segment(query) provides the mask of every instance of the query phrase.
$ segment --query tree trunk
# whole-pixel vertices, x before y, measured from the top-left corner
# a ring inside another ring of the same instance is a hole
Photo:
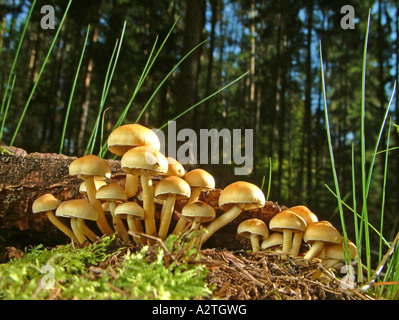
[[[200,50],[196,49],[181,65],[181,70],[177,85],[178,91],[177,103],[176,105],[177,115],[181,113],[193,105],[197,101],[198,95],[198,82],[200,70]],[[186,0],[187,6],[185,20],[185,26],[183,42],[183,55],[187,54],[192,49],[201,42],[202,32],[204,20],[205,4],[205,0]],[[178,120],[179,126],[187,126],[192,127],[190,120],[185,120],[188,118]]]

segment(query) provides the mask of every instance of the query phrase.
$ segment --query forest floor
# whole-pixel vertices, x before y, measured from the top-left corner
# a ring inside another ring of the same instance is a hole
[[[242,300],[363,300],[373,300],[370,296],[364,295],[353,289],[343,287],[337,272],[326,271],[318,260],[309,263],[300,258],[284,260],[276,253],[263,251],[259,252],[222,250],[213,248],[199,249],[199,258],[187,261],[187,263],[199,263],[205,265],[207,269],[205,281],[206,285],[214,288],[213,295],[203,299]],[[138,250],[137,244],[123,245],[122,251],[118,250],[105,261],[98,266],[89,267],[88,272],[94,277],[100,276],[99,268],[103,270],[110,266],[120,264],[125,252],[134,252]],[[10,247],[0,254],[4,259],[23,258],[23,251]],[[312,277],[317,272],[321,275],[316,278]],[[55,295],[50,299],[58,299]],[[165,263],[169,262],[165,258]]]

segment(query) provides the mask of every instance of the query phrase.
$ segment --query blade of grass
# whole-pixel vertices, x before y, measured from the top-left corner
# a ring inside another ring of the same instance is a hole
[[[198,102],[192,106],[188,108],[184,111],[172,119],[170,120],[155,131],[158,131],[162,129],[167,126],[168,126],[169,123],[174,121],[204,102],[210,99],[219,93],[232,85],[237,82],[249,73],[249,71],[248,71],[243,74],[231,82],[224,86],[220,89],[216,91],[212,94]]]
[[[362,79],[361,102],[361,166],[362,188],[362,217],[360,231],[361,233],[364,219],[364,230],[366,255],[367,277],[369,279],[371,275],[371,264],[370,243],[368,225],[367,198],[368,192],[366,176],[366,158],[365,154],[366,150],[365,139],[365,107],[366,79],[367,53],[368,40],[371,14],[371,10],[369,10],[367,26],[364,44],[363,56],[362,73]]]
[[[49,49],[42,66],[39,72],[28,99],[23,110],[22,115],[21,115],[13,136],[11,140],[10,145],[11,146],[14,144],[15,140],[29,105],[40,79],[51,53],[63,25],[67,15],[70,6],[72,2],[72,0],[70,0],[68,3],[61,21],[56,33]]]
[[[340,193],[338,179],[336,171],[333,148],[332,145],[329,121],[327,102],[324,72],[323,63],[322,50],[321,41],[319,45],[320,59],[321,77],[323,93],[324,108],[325,118],[325,123],[328,143],[329,149],[330,158],[334,183],[336,192],[336,196],[338,201],[338,206],[340,217],[341,224],[342,228],[342,232],[344,237],[344,245],[346,260],[345,258],[347,264],[350,264],[349,253],[348,240],[347,235],[344,216],[343,212],[342,201]]]
[[[16,75],[14,75],[13,80],[11,87],[9,96],[7,100],[7,106],[6,104],[5,110],[3,116],[2,122],[0,130],[0,140],[1,142],[2,134],[4,129],[5,123],[7,116],[10,104],[12,98],[12,94],[13,92],[16,79]],[[8,89],[5,90],[8,91]]]
[[[135,98],[146,78],[158,56],[165,44],[176,24],[179,18],[177,18],[166,36],[160,47],[155,54],[154,58],[153,56],[158,40],[158,35],[156,38],[153,45],[152,50],[151,50],[145,66],[140,76],[139,80],[131,97],[123,112],[122,112],[113,129],[114,130],[121,125],[125,118]],[[107,151],[107,143],[102,144],[98,155],[103,158]]]
[[[136,124],[137,123],[140,121],[141,117],[144,113],[150,103],[156,94],[162,86],[164,83],[169,77],[187,57],[193,53],[197,48],[201,46],[208,41],[206,40],[205,40],[197,45],[192,49],[181,59],[179,61],[166,76],[158,86],[149,99],[145,105],[142,109],[139,115],[136,120]]]
[[[0,113],[0,117],[3,117],[2,121],[2,125],[0,133],[0,140],[1,142],[5,122],[6,114],[4,114],[4,109],[5,103],[8,93],[9,86],[12,78],[21,47],[25,36],[26,30],[28,25],[34,8],[37,0],[34,0],[29,11],[21,36],[14,58],[10,72],[5,89],[5,91],[2,102]],[[10,96],[8,104],[10,103],[11,97],[12,95],[10,91]]]
[[[364,282],[363,281],[363,275],[360,271],[362,265],[361,258],[361,250],[360,252],[361,244],[361,239],[359,236],[359,231],[358,220],[356,210],[357,212],[356,191],[355,166],[355,160],[354,143],[352,143],[352,163],[351,161],[352,169],[352,188],[353,208],[353,212],[355,235],[355,240],[356,246],[358,249],[358,254],[356,259],[357,261],[358,269],[359,267],[357,274],[357,281],[360,283]]]
[[[376,227],[375,227],[370,223],[368,223],[369,227],[370,228],[376,233],[378,237],[380,237],[385,245],[389,248],[390,246],[389,242],[386,240]],[[345,202],[341,199],[342,204],[354,214],[361,220],[363,219],[362,215],[358,213]],[[325,185],[325,186],[338,200],[337,196],[333,190],[326,184]],[[364,224],[364,221],[363,222]]]
[[[102,113],[112,80],[116,66],[118,61],[126,27],[126,22],[125,20],[121,34],[120,40],[116,42],[115,48],[109,63],[104,84],[102,96],[96,121],[94,127],[92,131],[92,136],[88,145],[91,155],[94,151],[95,143],[97,136],[101,117]],[[115,51],[116,49],[116,53],[115,60],[114,58]],[[92,145],[89,147],[90,143]],[[87,148],[86,151],[87,154]],[[112,65],[112,70],[111,68]]]
[[[61,140],[60,144],[59,153],[60,155],[63,151],[63,149],[64,143],[66,130],[70,111],[74,94],[77,81],[79,73],[83,59],[86,47],[87,46],[88,36],[90,32],[90,24],[87,29],[87,31],[80,58],[76,72],[71,92],[69,99],[65,117],[64,122]]]

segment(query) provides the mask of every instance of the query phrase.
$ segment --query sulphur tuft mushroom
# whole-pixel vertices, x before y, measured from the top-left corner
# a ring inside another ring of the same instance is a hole
[[[348,239],[348,245],[349,253],[346,257],[345,244],[344,237],[341,236],[342,242],[339,244],[332,245],[328,245],[324,246],[317,256],[317,257],[323,261],[321,262],[325,269],[333,268],[337,264],[341,261],[347,258],[351,259],[351,260],[356,258],[358,253],[356,245]],[[320,270],[316,270],[312,277],[314,279],[319,277],[323,274]]]
[[[262,241],[268,237],[269,231],[266,224],[262,220],[255,218],[245,220],[240,223],[237,229],[237,234],[245,238],[250,239],[251,243],[252,251],[255,252],[259,252],[260,246],[260,239]]]
[[[122,202],[127,200],[127,195],[124,189],[116,183],[112,182],[99,188],[96,194],[97,200],[103,201],[108,203],[109,210],[111,214],[114,228],[118,236],[122,238],[125,242],[129,242],[129,236],[125,227],[122,220],[121,220],[120,216],[115,215],[115,210],[118,201],[122,201]]]
[[[55,211],[62,202],[51,194],[44,194],[35,200],[32,205],[32,212],[36,214],[36,213],[45,212],[50,222],[52,222],[55,226],[72,240],[76,244],[80,243],[79,242],[72,230],[62,222],[59,218],[55,216]]]
[[[160,150],[160,142],[158,137],[154,131],[142,125],[134,123],[135,124],[127,124],[118,127],[111,132],[108,138],[108,150],[112,153],[118,156],[122,156],[129,150],[135,147],[144,146],[149,146],[158,151]],[[128,198],[136,195],[138,191],[138,175],[127,173],[126,175],[125,188]]]
[[[176,200],[183,199],[189,199],[191,192],[190,187],[188,183],[182,179],[176,176],[169,176],[158,182],[156,186],[155,185],[154,194],[155,198],[164,201],[162,208],[160,225],[158,235],[161,239],[165,240],[169,228]]]
[[[304,257],[304,260],[310,261],[319,254],[322,249],[324,245],[341,244],[341,236],[337,229],[334,228],[330,222],[326,221],[318,221],[308,226],[304,234],[303,239],[305,242],[311,244],[311,247]]]
[[[283,242],[283,234],[279,232],[272,232],[274,233],[270,233],[268,237],[262,241],[261,246],[262,249],[276,253],[281,253]]]
[[[191,228],[190,230],[195,231],[199,229],[200,225],[206,223],[210,222],[214,220],[216,216],[216,212],[212,206],[202,201],[198,200],[187,204],[182,208],[182,215],[187,219],[192,221]]]
[[[299,248],[301,243],[301,239],[299,240],[297,236],[293,238],[293,233],[298,232],[303,233],[306,229],[306,223],[304,219],[290,210],[284,210],[276,215],[270,220],[269,225],[270,230],[279,232],[283,233],[283,237],[282,258],[286,258],[286,255],[290,254],[292,247]],[[299,241],[299,245],[297,242]]]
[[[57,216],[70,218],[71,222],[71,226],[74,233],[80,244],[83,246],[87,245],[88,243],[86,236],[93,242],[97,240],[98,236],[85,224],[85,220],[97,221],[98,216],[98,212],[95,207],[90,204],[90,202],[84,199],[73,199],[62,202],[58,207],[55,214]]]
[[[190,186],[191,190],[191,194],[189,199],[187,203],[193,202],[199,199],[201,192],[211,190],[215,188],[215,181],[213,176],[208,172],[202,169],[198,168],[190,171],[184,174],[183,178]],[[178,234],[182,232],[188,223],[187,218],[186,220],[183,215],[179,219],[172,233],[173,234]]]
[[[188,203],[198,200],[201,192],[211,190],[215,188],[215,181],[213,176],[208,172],[202,169],[198,168],[199,169],[194,169],[186,173],[182,178],[190,185],[191,191],[191,195]]]
[[[127,201],[118,205],[115,209],[114,215],[126,218],[129,230],[133,233],[142,233],[143,231],[141,224],[141,220],[144,220],[144,210],[140,205],[135,202],[131,201]],[[139,237],[132,235],[135,242],[139,244],[143,244],[146,242]]]
[[[103,234],[111,236],[114,232],[107,222],[105,215],[100,202],[96,198],[96,192],[97,192],[94,181],[100,177],[105,178],[109,178],[111,174],[110,168],[107,162],[103,159],[95,155],[87,155],[74,160],[69,166],[69,174],[77,177],[84,180],[85,185],[88,199],[91,205],[95,207],[98,212],[97,224],[100,230]]]
[[[214,233],[239,216],[242,211],[256,209],[263,207],[265,204],[265,196],[259,187],[251,183],[243,181],[238,181],[229,185],[225,188],[222,191],[219,198],[219,207],[225,212],[209,224],[206,228],[207,232],[202,239],[202,244],[206,242]]]
[[[151,175],[165,174],[168,169],[168,162],[165,156],[157,150],[150,147],[138,147],[128,150],[121,158],[121,169],[127,173],[140,175],[143,193],[143,207],[145,215],[144,224],[145,222],[145,232],[149,235],[156,235],[155,215],[154,192],[154,187],[152,182]]]
[[[288,210],[292,211],[298,215],[305,220],[306,224],[306,226],[310,225],[310,224],[318,221],[318,219],[316,215],[307,207],[303,205],[298,205],[293,207],[292,207]],[[298,256],[300,249],[300,244],[301,246],[303,236],[303,232],[298,231],[294,233],[294,238],[292,243],[291,254],[294,257]]]

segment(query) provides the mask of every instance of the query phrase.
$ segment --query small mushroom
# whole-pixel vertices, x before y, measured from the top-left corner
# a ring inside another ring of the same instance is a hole
[[[345,238],[341,237],[341,243],[333,245],[327,245],[323,246],[323,248],[317,256],[318,258],[322,259],[322,264],[326,269],[334,267],[339,261],[345,260],[346,256],[344,239]],[[356,245],[348,239],[348,244],[349,254],[348,258],[352,259],[356,259],[358,254]]]
[[[106,178],[110,177],[111,173],[110,167],[107,162],[103,159],[95,155],[87,155],[73,161],[69,166],[69,174],[73,176],[77,176],[81,179],[83,179],[86,187],[87,196],[91,205],[95,207],[98,212],[97,224],[101,232],[106,235],[112,235],[114,232],[107,222],[105,215],[100,202],[96,198],[95,177],[101,177]]]
[[[122,156],[129,150],[135,147],[144,146],[150,146],[158,151],[160,150],[160,142],[158,137],[154,131],[139,124],[133,123],[135,124],[128,124],[120,126],[111,132],[108,138],[108,150],[115,155]],[[128,198],[136,195],[138,191],[138,179],[139,175],[135,174],[127,173],[125,184],[125,188]]]
[[[85,182],[82,182],[79,187],[79,193],[81,193],[85,199],[89,200],[87,196],[87,191]],[[97,192],[99,188],[107,184],[104,180],[100,179],[94,179],[94,182],[95,186]]]
[[[216,213],[213,207],[202,201],[198,200],[193,202],[192,202],[185,205],[182,210],[182,215],[189,220],[192,220],[191,231],[195,231],[199,228],[201,224],[210,222],[214,220],[216,216]]]
[[[229,185],[225,188],[222,191],[219,198],[219,207],[225,212],[209,224],[206,228],[208,232],[202,237],[202,244],[206,242],[214,233],[239,216],[242,211],[260,208],[265,205],[265,196],[259,187],[251,183],[243,181],[238,181]]]
[[[128,227],[131,232],[135,233],[139,233],[143,232],[140,220],[144,220],[144,210],[140,205],[135,202],[131,201],[127,201],[118,205],[115,209],[114,215],[124,217],[127,221]],[[139,244],[143,244],[146,242],[137,236],[133,236],[134,241]]]
[[[262,241],[261,246],[262,249],[277,253],[281,253],[282,249],[283,241],[283,234],[279,232],[272,232],[274,233],[270,233],[268,237]]]
[[[167,176],[175,176],[180,177],[180,178],[184,176],[186,172],[182,164],[175,159],[171,157],[166,157],[166,158],[168,162],[168,171],[164,174]]]
[[[292,247],[299,248],[301,240],[297,244],[298,238],[293,237],[293,233],[298,232],[304,232],[306,228],[306,224],[305,220],[296,214],[292,211],[288,210],[284,210],[276,215],[270,220],[269,227],[270,230],[279,232],[283,233],[283,244],[282,251],[283,255],[282,258],[285,259],[287,254],[290,254]]]
[[[263,240],[267,238],[269,234],[269,231],[265,223],[261,220],[256,218],[245,220],[240,223],[237,229],[237,234],[251,240],[252,252],[259,252],[260,246],[260,240]]]
[[[76,237],[81,245],[84,246],[88,244],[86,236],[93,242],[97,240],[98,236],[85,224],[85,220],[97,221],[98,216],[98,212],[95,207],[90,204],[90,202],[84,199],[73,199],[62,202],[58,207],[55,214],[61,217],[67,217],[71,219],[71,227]]]
[[[32,205],[32,212],[36,214],[36,213],[45,212],[49,220],[61,231],[71,239],[74,243],[78,244],[79,242],[71,229],[62,222],[59,218],[55,216],[55,210],[57,209],[61,202],[60,200],[56,198],[51,194],[44,194],[35,200]]]
[[[161,220],[158,235],[161,239],[165,239],[168,231],[173,213],[176,199],[189,199],[191,191],[188,183],[182,179],[176,176],[168,176],[162,180],[155,186],[154,193],[156,199],[164,200],[164,203],[162,207]]]
[[[322,260],[321,262],[325,269],[333,268],[337,264],[341,261],[346,259],[344,237],[340,237],[342,238],[341,244],[329,245],[325,245],[316,257]],[[349,258],[354,260],[357,256],[357,247],[353,242],[348,239]],[[319,277],[322,275],[322,271],[316,270],[312,277],[314,279]]]
[[[202,169],[198,168],[190,171],[185,174],[183,178],[190,186],[191,190],[191,195],[188,203],[198,200],[199,197],[202,191],[207,191],[211,190],[215,188],[215,181],[213,176],[209,173]]]
[[[187,203],[193,202],[199,199],[201,192],[211,190],[215,188],[215,181],[213,176],[209,173],[202,169],[198,168],[190,171],[184,174],[183,178],[190,186],[191,190],[191,194],[189,199]],[[172,233],[173,234],[178,234],[182,232],[186,226],[188,222],[184,217],[180,217]]]
[[[341,236],[337,230],[327,221],[319,221],[309,225],[306,230],[303,236],[303,240],[307,243],[311,243],[311,247],[304,257],[304,260],[310,261],[312,259],[320,252],[324,245],[341,244]]]
[[[152,182],[151,175],[163,174],[167,172],[168,168],[168,162],[165,156],[155,149],[148,147],[135,147],[126,152],[122,157],[121,162],[121,169],[127,173],[134,174],[139,174],[140,176],[143,192],[143,208],[145,215],[145,232],[149,235],[155,235],[156,233],[155,215],[154,192],[154,187]]]
[[[317,217],[310,209],[303,205],[299,205],[291,208],[288,210],[292,211],[298,215],[305,220],[307,226],[313,223],[318,221]],[[303,232],[295,232],[294,234],[294,238],[292,243],[291,254],[294,257],[298,256],[303,236]]]
[[[116,183],[112,182],[99,188],[96,194],[96,199],[101,201],[108,202],[108,206],[112,217],[113,223],[114,228],[118,236],[122,238],[125,242],[129,242],[129,236],[121,218],[114,213],[118,201],[127,201],[127,195],[124,189]]]

